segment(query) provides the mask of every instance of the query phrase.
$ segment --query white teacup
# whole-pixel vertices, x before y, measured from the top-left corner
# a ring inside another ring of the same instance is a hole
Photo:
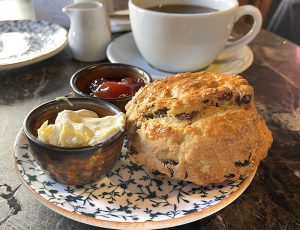
[[[260,11],[254,6],[247,5],[238,7],[238,0],[152,0],[130,0],[129,4],[130,20],[134,39],[139,50],[143,57],[153,66],[158,69],[170,72],[181,72],[201,70],[211,64],[220,52],[225,49],[237,48],[245,45],[252,41],[261,29],[262,19]],[[215,12],[205,13],[168,13],[150,10],[150,7],[169,5],[184,5],[202,6],[216,10]],[[235,22],[240,18],[246,15],[253,16],[254,22],[250,31],[241,38],[229,44],[228,40]]]

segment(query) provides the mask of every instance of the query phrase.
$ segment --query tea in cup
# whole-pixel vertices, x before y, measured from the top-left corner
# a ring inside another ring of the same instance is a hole
[[[262,19],[260,11],[255,7],[250,5],[240,6],[236,0],[153,0],[129,0],[129,9],[131,26],[135,42],[141,54],[150,65],[160,70],[171,72],[180,72],[195,71],[203,69],[211,64],[220,52],[226,49],[231,49],[240,47],[246,45],[254,39],[260,30],[262,25]],[[249,15],[253,17],[253,25],[249,32],[241,38],[232,42],[228,41],[235,22],[244,15]]]

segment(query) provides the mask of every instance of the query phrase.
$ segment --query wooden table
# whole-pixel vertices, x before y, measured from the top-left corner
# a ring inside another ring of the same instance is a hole
[[[284,229],[300,229],[300,74],[300,47],[284,39],[266,31],[262,30],[250,46],[254,54],[254,62],[247,70],[241,73],[255,89],[255,96],[258,110],[266,120],[273,134],[274,141],[267,158],[260,165],[253,181],[244,193],[234,202],[220,211],[204,219],[171,229]],[[67,218],[52,211],[37,201],[22,185],[16,173],[13,163],[13,148],[15,137],[21,128],[25,115],[35,107],[43,103],[70,92],[69,80],[72,74],[79,69],[90,64],[78,62],[72,59],[69,49],[65,48],[61,53],[47,60],[29,66],[7,71],[0,71],[0,161],[0,229],[88,229],[97,229],[95,227],[80,223]]]

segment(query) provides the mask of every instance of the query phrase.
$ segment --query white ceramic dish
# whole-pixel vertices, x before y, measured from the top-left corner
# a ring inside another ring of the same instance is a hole
[[[113,229],[158,229],[180,225],[195,221],[208,216],[220,210],[230,204],[241,195],[251,182],[255,174],[256,169],[246,178],[241,178],[238,181],[204,187],[185,182],[172,180],[157,180],[148,175],[142,166],[131,164],[127,158],[126,149],[123,148],[121,156],[117,163],[108,176],[101,179],[95,183],[83,186],[70,186],[59,184],[51,179],[41,170],[32,156],[25,136],[21,130],[16,138],[14,149],[14,161],[16,170],[23,184],[34,196],[38,200],[47,207],[60,214],[77,221],[92,225]]]
[[[131,27],[129,17],[129,13],[128,9],[123,9],[125,10],[121,10],[115,11],[109,14],[110,22],[111,32],[114,33],[122,32],[131,31]]]
[[[137,66],[143,69],[153,76],[153,78],[156,79],[167,76],[174,75],[174,73],[165,72],[160,70],[156,69],[147,63],[138,50],[134,41],[132,33],[127,33],[117,38],[111,42],[107,48],[106,54],[111,63],[121,63],[133,65]],[[252,64],[253,60],[253,54],[251,50],[248,46],[243,46],[242,48],[233,50],[225,51],[221,52],[213,63],[203,70],[212,72],[225,73],[238,74],[242,72],[248,68]]]
[[[13,20],[11,21],[0,21],[0,70],[6,70],[28,65],[44,60],[53,56],[62,50],[67,44],[67,30],[56,24],[44,21],[20,20]]]

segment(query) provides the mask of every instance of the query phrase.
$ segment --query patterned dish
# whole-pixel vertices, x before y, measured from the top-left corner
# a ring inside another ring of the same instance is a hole
[[[67,30],[56,24],[44,21],[20,20],[16,20],[14,21],[4,21],[0,22],[0,70],[6,70],[27,65],[41,61],[53,56],[62,50],[67,44]]]
[[[69,218],[88,224],[106,228],[119,229],[155,229],[175,226],[195,221],[215,213],[229,204],[239,197],[248,186],[252,180],[255,174],[256,169],[246,178],[242,178],[237,181],[224,184],[212,185],[207,187],[199,186],[186,182],[171,180],[158,180],[153,178],[140,166],[130,163],[127,157],[126,150],[124,146],[120,159],[109,175],[92,184],[81,186],[70,186],[59,184],[51,179],[40,169],[32,156],[25,137],[23,131],[20,131],[16,139],[14,155],[16,170],[22,182],[29,191],[43,204],[54,211]]]

